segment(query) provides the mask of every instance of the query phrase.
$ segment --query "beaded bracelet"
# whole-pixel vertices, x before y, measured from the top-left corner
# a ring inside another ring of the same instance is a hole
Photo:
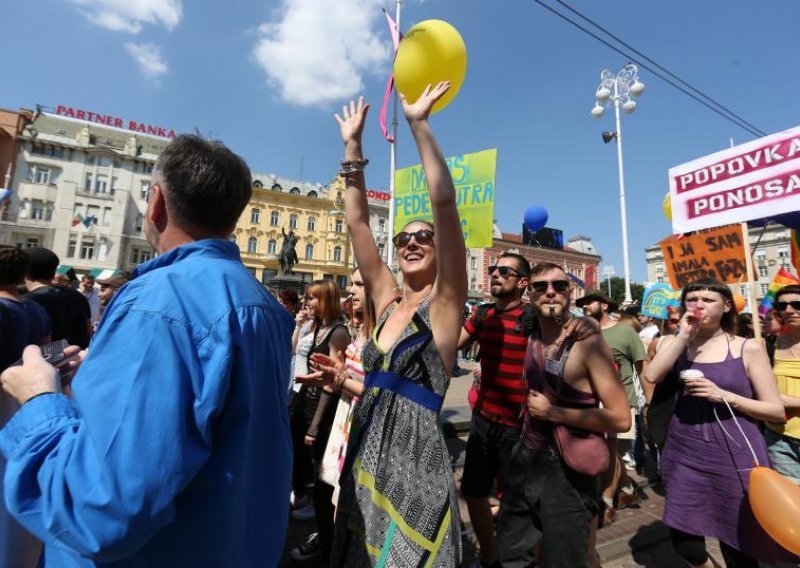
[[[341,168],[338,174],[343,177],[348,174],[363,171],[365,167],[369,164],[369,159],[363,159],[363,160],[341,161]]]

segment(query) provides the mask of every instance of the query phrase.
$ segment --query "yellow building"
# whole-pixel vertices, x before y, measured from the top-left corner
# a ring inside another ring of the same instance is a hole
[[[292,271],[305,282],[323,278],[330,278],[336,281],[339,288],[346,288],[353,264],[348,232],[344,216],[343,190],[338,183],[329,187],[279,178],[271,174],[258,174],[253,172],[253,195],[239,220],[231,238],[238,244],[243,262],[259,281],[268,285],[271,278],[280,274],[279,255],[283,242],[282,230],[288,233],[291,229],[298,238],[296,249],[298,260]]]

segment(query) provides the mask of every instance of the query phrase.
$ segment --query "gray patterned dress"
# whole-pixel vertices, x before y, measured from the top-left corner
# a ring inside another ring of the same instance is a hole
[[[439,411],[449,383],[448,374],[433,340],[429,312],[429,299],[421,303],[408,326],[388,352],[383,354],[376,340],[397,303],[390,306],[379,321],[372,338],[363,349],[362,358],[367,375],[364,393],[355,410],[348,453],[342,476],[331,565],[337,567],[395,566],[400,567],[454,567],[459,565],[461,554],[459,516],[450,460],[439,420]]]

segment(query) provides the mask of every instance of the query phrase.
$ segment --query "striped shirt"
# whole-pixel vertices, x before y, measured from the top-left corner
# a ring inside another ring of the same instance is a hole
[[[464,328],[480,345],[481,385],[476,409],[485,419],[507,426],[517,427],[521,425],[520,416],[526,396],[526,389],[522,379],[527,340],[522,330],[521,319],[524,309],[524,303],[509,310],[498,311],[494,306],[490,307],[480,322],[476,321],[477,312],[473,313],[466,322]]]

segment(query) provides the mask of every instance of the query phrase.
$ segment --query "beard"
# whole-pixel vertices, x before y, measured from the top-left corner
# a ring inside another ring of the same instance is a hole
[[[490,285],[490,293],[492,297],[499,299],[505,299],[514,296],[516,290],[507,290],[503,289],[502,285]]]

